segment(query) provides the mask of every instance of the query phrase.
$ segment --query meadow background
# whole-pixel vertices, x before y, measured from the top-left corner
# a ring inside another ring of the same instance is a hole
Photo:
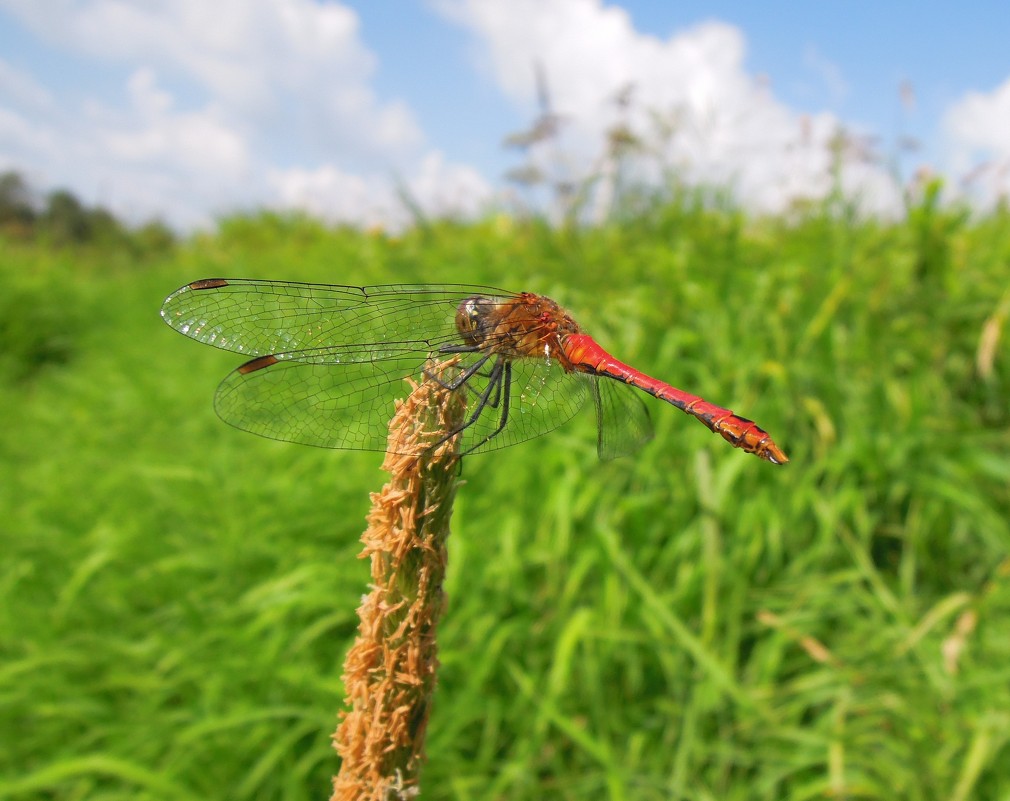
[[[326,451],[264,440],[228,428],[211,411],[215,386],[242,359],[180,338],[157,315],[164,296],[197,277],[238,276],[351,284],[465,281],[549,294],[626,362],[759,421],[788,453],[792,462],[778,468],[733,449],[693,420],[649,398],[658,436],[635,457],[600,464],[589,412],[548,437],[466,461],[453,519],[446,611],[439,635],[442,663],[421,783],[429,799],[1010,799],[1010,210],[975,215],[938,203],[938,184],[910,190],[905,216],[890,223],[863,219],[837,195],[772,218],[747,215],[715,191],[678,189],[625,197],[606,221],[590,226],[502,214],[467,223],[423,219],[399,234],[331,227],[298,215],[256,214],[222,220],[215,231],[177,240],[161,229],[38,227],[7,220],[0,248],[0,799],[326,799],[338,762],[329,742],[342,702],[340,674],[369,567],[356,558],[370,494],[382,485],[381,454]]]

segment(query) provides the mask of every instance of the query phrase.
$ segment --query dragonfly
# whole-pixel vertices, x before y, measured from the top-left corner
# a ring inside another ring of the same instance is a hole
[[[591,400],[597,417],[597,451],[604,460],[632,453],[652,437],[653,429],[642,391],[691,415],[734,446],[774,464],[785,464],[789,458],[755,422],[647,375],[609,355],[555,300],[529,292],[511,292],[484,286],[414,284],[349,286],[244,279],[212,278],[190,282],[167,297],[160,312],[167,325],[193,339],[249,358],[222,381],[215,395],[215,410],[231,426],[273,439],[330,448],[385,451],[389,424],[395,400],[404,394],[404,378],[422,374],[435,378],[451,391],[464,393],[466,412],[457,432],[461,454],[474,454],[508,446],[543,435],[568,421]],[[449,367],[436,377],[431,367],[436,362]]]

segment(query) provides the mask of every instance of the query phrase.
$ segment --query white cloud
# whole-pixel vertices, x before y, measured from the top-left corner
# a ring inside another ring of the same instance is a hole
[[[406,180],[406,188],[417,203],[431,214],[451,216],[465,215],[487,203],[492,195],[491,187],[478,171],[466,165],[447,164],[442,153],[435,151],[428,153],[421,161],[418,170]]]
[[[48,86],[0,61],[0,164],[22,169],[47,184],[70,186],[86,199],[103,201],[130,217],[160,213],[185,226],[205,223],[222,210],[270,204],[268,174],[293,164],[328,165],[337,173],[346,165],[371,172],[417,170],[424,156],[424,137],[409,106],[398,98],[380,99],[370,85],[378,60],[361,42],[358,19],[349,7],[312,0],[156,0],[147,3],[128,0],[0,0],[0,4],[52,47],[73,55],[89,66],[98,62],[123,71],[119,91],[79,95]]]
[[[20,107],[35,113],[49,113],[53,105],[53,99],[51,93],[31,76],[0,58],[0,98],[7,98]]]
[[[49,101],[41,105],[22,102],[19,97],[0,91],[0,166],[25,172],[33,185],[69,187],[87,201],[105,204],[132,222],[163,215],[184,228],[210,223],[213,213],[234,204],[235,187],[250,179],[251,158],[246,142],[212,106],[192,111],[178,111],[170,94],[159,88],[154,72],[142,68],[129,77],[125,88],[129,103],[116,109],[90,98],[78,104]]]
[[[964,190],[986,205],[1010,195],[1010,78],[990,92],[970,92],[949,107],[942,119],[951,174],[962,180]]]
[[[95,129],[100,148],[116,162],[126,164],[146,164],[153,169],[160,165],[170,170],[174,168],[185,174],[212,174],[221,180],[243,178],[251,165],[246,141],[221,116],[213,105],[197,112],[176,112],[172,96],[158,87],[156,76],[147,68],[133,74],[127,82],[134,112],[121,115],[96,109]]]
[[[378,58],[362,43],[357,14],[337,1],[297,0],[0,0],[1,6],[63,56],[76,57],[85,70],[100,63],[103,75],[118,73],[118,85],[97,87],[82,80],[73,92],[0,62],[0,166],[26,169],[31,179],[69,187],[88,200],[103,202],[132,219],[159,214],[184,227],[203,224],[222,211],[272,205],[305,207],[328,219],[397,225],[407,218],[396,188],[396,178],[427,213],[468,213],[480,208],[493,192],[479,172],[446,159],[426,142],[412,108],[399,97],[381,97],[373,87]],[[562,147],[570,177],[617,173],[605,155],[607,130],[624,122],[653,148],[632,166],[639,177],[656,181],[665,167],[689,182],[732,183],[741,200],[759,209],[776,210],[797,196],[821,196],[831,188],[829,142],[839,123],[831,114],[800,116],[777,99],[768,85],[745,70],[745,40],[739,29],[713,21],[662,39],[637,32],[627,11],[593,0],[429,0],[436,9],[472,34],[474,57],[510,101],[532,120],[538,112],[535,67],[541,64],[548,81],[553,109],[564,118]],[[864,195],[870,208],[887,208],[896,194],[885,173],[859,160],[847,164],[841,180]],[[613,99],[630,84],[634,102],[622,110]],[[834,86],[844,88],[844,75],[825,67]],[[549,168],[558,156],[546,149],[537,154]]]
[[[272,171],[268,179],[281,208],[303,209],[324,219],[350,222],[364,226],[397,229],[411,223],[410,213],[388,175],[363,175],[346,173],[329,164],[315,169],[297,168]],[[402,187],[427,215],[444,216],[469,215],[482,209],[492,197],[492,188],[475,169],[467,166],[447,164],[441,153],[432,152],[422,158],[416,172],[401,177]]]
[[[307,142],[320,156],[348,155],[387,158],[390,150],[403,154],[420,144],[422,135],[410,111],[401,101],[380,102],[368,83],[376,66],[376,58],[359,40],[358,19],[352,10],[335,3],[318,3],[313,0],[221,0],[212,4],[199,0],[178,0],[142,3],[125,0],[60,0],[58,8],[31,0],[2,0],[4,4],[44,39],[89,57],[115,63],[152,68],[167,79],[188,82],[207,98],[212,98],[234,122],[254,123],[257,131],[296,132],[309,123],[319,133]]]
[[[344,221],[366,226],[381,225],[392,206],[392,192],[385,181],[371,181],[362,175],[346,173],[331,164],[313,169],[303,168],[273,169],[268,176],[268,181],[273,189],[279,208],[301,209],[323,219]]]
[[[779,210],[795,197],[823,195],[830,187],[828,143],[839,125],[832,115],[800,116],[777,100],[764,82],[744,69],[745,43],[740,29],[717,22],[706,23],[663,39],[636,31],[626,10],[594,0],[514,0],[508,3],[489,3],[482,0],[433,0],[435,9],[473,33],[475,58],[508,96],[531,116],[537,114],[535,65],[540,65],[547,79],[553,111],[564,119],[562,149],[574,154],[584,173],[599,169],[608,129],[622,118],[612,99],[627,86],[633,87],[633,103],[623,115],[631,130],[654,147],[652,162],[675,168],[687,181],[722,184],[732,183],[742,201],[760,209]],[[869,208],[890,207],[897,203],[897,194],[884,173],[861,163],[845,169],[844,181],[857,187]],[[668,127],[665,142],[656,127],[657,115]],[[841,91],[845,79],[835,71],[830,80]]]

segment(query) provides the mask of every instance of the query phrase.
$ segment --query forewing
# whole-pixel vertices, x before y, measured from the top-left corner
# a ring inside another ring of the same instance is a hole
[[[369,346],[387,343],[416,343],[430,353],[441,345],[460,343],[454,322],[457,305],[471,295],[499,297],[509,294],[489,287],[458,285],[397,285],[362,287],[239,279],[205,279],[182,287],[166,299],[160,312],[168,325],[197,341],[230,351],[256,356],[361,345],[361,349],[345,349],[339,354],[343,360],[362,361],[373,359]]]
[[[586,376],[591,383],[598,426],[598,454],[601,459],[607,460],[633,454],[653,437],[653,428],[649,412],[641,396],[642,392],[622,382],[604,377]]]

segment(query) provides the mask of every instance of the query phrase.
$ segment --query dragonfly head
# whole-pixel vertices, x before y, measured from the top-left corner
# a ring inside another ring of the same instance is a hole
[[[481,296],[472,296],[463,300],[457,308],[455,323],[458,332],[465,343],[470,346],[479,347],[484,344],[491,331],[492,325],[490,312],[498,305],[491,299]]]

